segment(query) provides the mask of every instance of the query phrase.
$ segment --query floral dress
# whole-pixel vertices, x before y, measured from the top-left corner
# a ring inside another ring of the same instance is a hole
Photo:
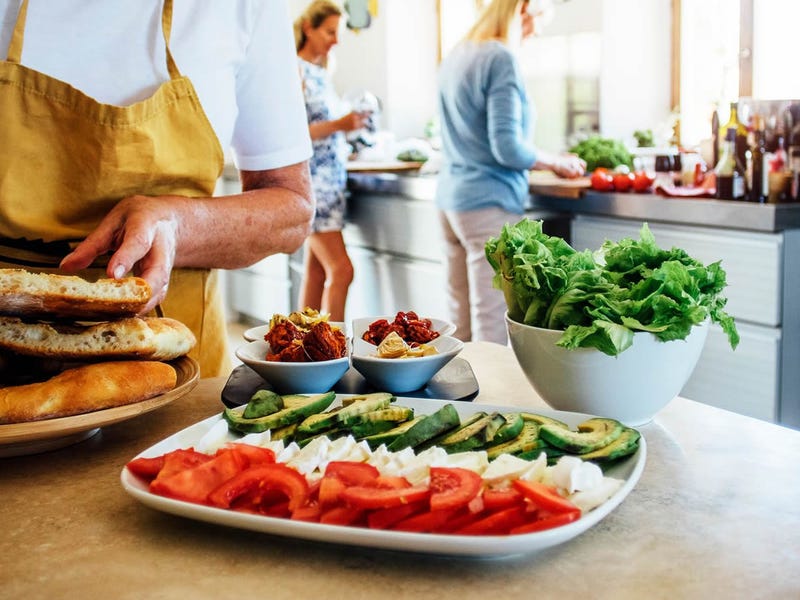
[[[310,169],[313,190],[316,200],[316,211],[313,227],[314,232],[341,231],[344,225],[346,172],[346,161],[348,153],[348,146],[343,132],[339,131],[330,136],[312,141],[313,147],[313,155],[310,161]],[[306,111],[309,124],[336,119],[343,115],[342,104],[335,91],[327,69],[298,58],[302,80]]]

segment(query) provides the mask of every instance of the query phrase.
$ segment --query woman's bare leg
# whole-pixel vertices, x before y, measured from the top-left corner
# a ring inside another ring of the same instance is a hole
[[[341,231],[313,233],[308,239],[307,248],[324,272],[324,287],[321,295],[320,310],[329,314],[332,321],[343,321],[345,317],[345,308],[348,290],[354,275],[353,266],[347,253]]]

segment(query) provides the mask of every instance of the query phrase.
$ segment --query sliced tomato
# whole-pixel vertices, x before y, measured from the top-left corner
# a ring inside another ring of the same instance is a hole
[[[431,495],[428,487],[414,486],[407,488],[382,488],[357,486],[345,489],[341,494],[341,498],[351,506],[363,509],[377,509],[403,505],[426,499]]]
[[[322,510],[318,502],[310,502],[305,505],[300,507],[293,511],[290,518],[294,520],[313,522],[319,522]]]
[[[163,467],[165,462],[165,457],[163,455],[155,457],[142,457],[136,458],[128,462],[126,466],[129,471],[136,476],[148,482],[155,478]]]
[[[477,496],[482,486],[482,477],[474,471],[467,469],[455,467],[430,467],[430,487],[431,491],[430,506],[432,511],[457,508],[467,504]]]
[[[319,522],[324,524],[341,525],[352,525],[358,523],[362,518],[364,514],[364,510],[360,508],[349,506],[336,506],[321,513]]]
[[[255,490],[276,490],[282,492],[288,499],[290,512],[304,505],[309,495],[309,485],[304,476],[294,469],[281,463],[276,463],[252,467],[243,471],[221,484],[208,495],[209,502],[215,506],[227,508],[239,497]]]
[[[451,514],[450,518],[438,526],[434,527],[431,531],[434,533],[451,533],[468,525],[487,515],[481,512],[474,513],[467,507],[462,507]]]
[[[367,526],[373,529],[386,529],[392,526],[396,523],[419,512],[430,510],[426,500],[421,500],[413,503],[398,506],[370,511],[367,517]]]
[[[484,506],[487,510],[492,511],[503,509],[522,504],[524,498],[520,491],[512,487],[504,489],[485,489],[482,495]]]
[[[380,473],[376,467],[367,463],[351,461],[333,461],[327,464],[324,475],[336,477],[349,486],[360,486],[367,485],[379,477]]]
[[[514,534],[522,534],[545,530],[567,524],[576,520],[580,517],[581,512],[578,508],[572,511],[554,514],[517,526],[511,529],[509,533]]]
[[[458,510],[458,508],[449,508],[451,509],[430,510],[413,515],[398,522],[391,528],[394,530],[413,532],[430,532],[446,523]]]
[[[271,464],[276,462],[276,457],[274,451],[270,449],[249,444],[239,443],[228,443],[218,452],[231,451],[240,452],[248,459],[250,467],[262,464]]]
[[[341,494],[347,487],[343,481],[337,477],[331,476],[324,476],[320,481],[318,496],[318,501],[323,508],[331,506],[339,503]]]
[[[177,449],[163,455],[163,465],[155,478],[165,478],[185,470],[196,466],[204,462],[210,461],[213,457],[210,455],[198,452],[191,448],[189,449]]]
[[[154,493],[186,501],[198,503],[207,503],[209,494],[221,485],[246,469],[248,465],[246,458],[241,454],[233,452],[224,452],[198,465],[164,477],[160,474],[150,485],[150,490]]]
[[[513,481],[513,486],[528,500],[538,507],[547,511],[554,513],[561,513],[574,511],[578,508],[567,499],[561,496],[554,487],[548,486],[539,482],[527,481],[518,479]]]
[[[372,482],[372,486],[382,488],[389,488],[396,489],[412,487],[412,484],[405,477],[399,476],[395,476],[381,475]]]
[[[466,535],[499,535],[506,534],[514,528],[524,524],[528,518],[524,507],[520,506],[516,506],[491,513],[454,531],[455,534]]]

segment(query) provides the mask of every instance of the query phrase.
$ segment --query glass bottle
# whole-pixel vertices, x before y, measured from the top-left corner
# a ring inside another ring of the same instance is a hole
[[[754,117],[754,141],[751,151],[751,159],[749,197],[750,201],[762,203],[766,202],[769,192],[769,155],[766,149],[765,124],[764,118],[758,115]]]
[[[740,120],[738,114],[738,102],[730,102],[730,115],[728,120],[720,129],[719,137],[721,146],[725,143],[727,132],[730,128],[734,128],[735,132],[735,150],[739,161],[742,165],[746,165],[746,155],[748,148],[747,137],[748,133],[747,128]]]
[[[716,198],[727,200],[740,200],[744,198],[745,194],[744,169],[736,154],[736,141],[737,133],[736,128],[731,127],[727,131],[719,160],[714,170],[716,177]]]

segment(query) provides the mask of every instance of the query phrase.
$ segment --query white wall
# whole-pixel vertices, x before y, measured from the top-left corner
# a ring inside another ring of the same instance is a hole
[[[373,17],[369,28],[355,32],[343,27],[335,53],[334,85],[341,96],[354,89],[367,89],[380,98],[383,104],[382,127],[394,132],[398,139],[422,136],[425,124],[436,112],[437,18],[435,0],[378,0],[378,15]],[[307,0],[289,0],[289,12],[293,17],[299,15],[307,5]]]
[[[367,88],[382,100],[384,108],[382,125],[395,133],[398,139],[421,136],[426,122],[436,111],[437,21],[436,0],[378,0],[378,14],[369,28],[358,32],[343,29],[336,51],[335,85],[341,95],[352,89]],[[602,3],[601,20],[603,39],[601,78],[601,131],[604,135],[626,139],[637,129],[653,127],[668,120],[670,87],[671,0],[593,0]],[[568,3],[557,8],[564,11],[549,27],[592,30],[598,11],[578,12]],[[308,0],[289,0],[290,15],[300,15]],[[581,22],[567,25],[566,20]]]
[[[671,111],[670,102],[670,88],[671,0],[603,0],[603,63],[601,71],[600,109],[601,132],[606,136],[628,139],[635,129],[653,128],[667,120]]]

